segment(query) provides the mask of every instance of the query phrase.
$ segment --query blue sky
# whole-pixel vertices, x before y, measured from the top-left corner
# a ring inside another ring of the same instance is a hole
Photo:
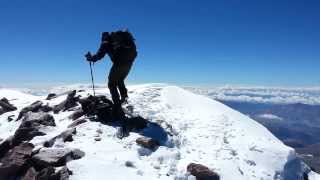
[[[249,1],[232,0],[228,1],[218,0],[214,1],[168,0],[155,1],[141,0],[137,1],[59,0],[55,1],[43,0],[26,1],[18,0],[1,0],[0,5],[0,85],[44,84],[65,83],[77,83],[90,82],[90,74],[89,67],[83,56],[88,50],[95,52],[99,45],[101,32],[128,28],[135,36],[139,54],[133,69],[128,78],[128,83],[141,83],[158,82],[182,84],[209,85],[234,84],[277,86],[307,86],[320,85],[320,2],[316,0],[275,0]],[[107,58],[95,65],[95,76],[98,82],[105,82],[111,64],[110,59]]]

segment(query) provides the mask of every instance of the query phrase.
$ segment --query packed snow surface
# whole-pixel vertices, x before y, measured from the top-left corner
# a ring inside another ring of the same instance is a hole
[[[56,142],[54,147],[78,148],[85,152],[85,156],[78,160],[70,161],[67,165],[69,169],[73,171],[72,180],[103,180],[107,179],[128,180],[151,180],[155,179],[168,180],[196,180],[186,172],[186,168],[189,163],[201,163],[220,175],[222,180],[294,180],[292,174],[302,174],[300,166],[291,165],[297,162],[294,150],[286,146],[261,125],[248,117],[218,102],[206,97],[194,94],[178,87],[156,84],[148,85],[129,86],[129,103],[134,106],[134,113],[160,125],[161,129],[154,127],[148,127],[144,133],[152,136],[160,141],[162,145],[157,150],[153,151],[138,146],[135,141],[142,133],[131,132],[129,137],[122,139],[116,138],[117,127],[105,125],[98,122],[89,122],[79,125],[73,142]],[[0,89],[0,97],[7,97],[11,103],[18,107],[17,111],[6,113],[0,116],[0,138],[4,139],[13,134],[20,123],[15,121],[7,122],[7,117],[11,115],[17,115],[21,108],[39,99],[50,105],[56,105],[66,98],[65,93],[51,101],[44,100],[46,96],[34,96],[11,90]],[[73,112],[63,112],[54,115],[57,126],[44,129],[48,135],[35,137],[31,142],[40,148],[44,141],[67,129],[68,125],[73,122],[68,116]],[[96,94],[109,96],[107,88],[98,88]],[[84,97],[92,91],[86,88],[83,92],[77,93]],[[95,137],[100,137],[102,141],[95,141]],[[319,179],[317,174],[313,173],[314,179]]]

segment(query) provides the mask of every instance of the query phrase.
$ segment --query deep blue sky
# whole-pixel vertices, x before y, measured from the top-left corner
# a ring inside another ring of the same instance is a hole
[[[320,1],[316,0],[254,0],[250,1],[242,0],[209,0],[205,1],[177,0],[165,0],[157,1],[143,0],[135,1],[59,0],[52,1],[46,0],[25,1],[21,0],[1,0],[0,5],[0,85],[7,84],[18,85],[32,83],[69,83],[90,82],[89,67],[83,56],[88,50],[95,52],[100,44],[100,32],[128,28],[136,37],[139,54],[134,67],[128,78],[128,82],[133,83],[163,82],[183,84],[205,84],[209,85],[228,84],[301,86],[320,85]],[[95,74],[97,81],[104,82],[111,64],[110,59],[106,58],[95,66]]]

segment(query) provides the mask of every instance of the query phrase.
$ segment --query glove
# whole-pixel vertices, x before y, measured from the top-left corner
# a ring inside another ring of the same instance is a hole
[[[90,62],[96,62],[93,58],[93,57],[89,51],[86,55],[85,53],[86,60]]]

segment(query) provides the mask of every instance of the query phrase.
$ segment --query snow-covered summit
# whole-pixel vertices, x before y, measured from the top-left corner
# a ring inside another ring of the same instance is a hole
[[[138,133],[131,132],[129,137],[119,140],[115,135],[117,131],[116,127],[104,125],[98,122],[87,122],[78,126],[74,141],[65,143],[56,141],[54,147],[78,148],[85,152],[85,156],[81,159],[69,162],[67,166],[73,173],[70,179],[77,180],[88,179],[86,180],[123,179],[143,179],[147,180],[160,179],[190,180],[195,178],[186,172],[187,164],[196,163],[202,164],[219,174],[222,180],[301,180],[306,169],[297,158],[293,149],[286,146],[261,125],[248,117],[218,102],[203,96],[194,94],[178,87],[152,84],[154,85],[138,85],[129,87],[130,104],[134,105],[134,114],[138,114],[147,119],[158,124],[169,133],[165,143],[154,152],[137,145],[135,140],[142,135]],[[45,96],[36,96],[25,94],[15,91],[0,89],[0,97],[7,97],[13,105],[18,107],[17,111],[9,112],[0,116],[0,138],[4,139],[13,134],[19,123],[13,121],[7,123],[7,117],[11,115],[17,116],[22,107],[39,100],[52,106],[57,104],[64,100],[66,95],[62,95],[52,100],[45,100]],[[58,126],[45,129],[48,135],[35,137],[31,142],[39,146],[45,141],[67,129],[68,125],[73,122],[68,116],[73,112],[63,112],[53,115]],[[92,91],[87,87],[84,91],[77,93],[83,97],[87,96]],[[97,94],[108,94],[106,88],[98,88]],[[318,174],[312,174],[312,178],[319,178]],[[93,140],[98,136],[102,139],[99,141]],[[126,166],[130,162],[130,167]]]

